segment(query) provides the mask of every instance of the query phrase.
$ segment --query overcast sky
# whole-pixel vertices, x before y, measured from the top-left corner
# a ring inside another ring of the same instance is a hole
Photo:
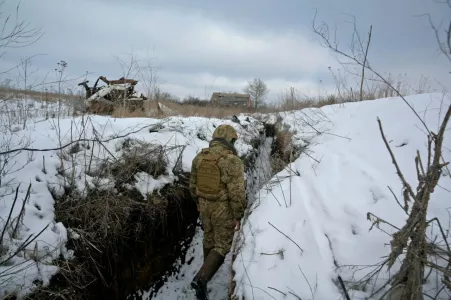
[[[346,51],[350,42],[351,26],[346,22],[352,20],[348,14],[354,15],[362,37],[366,37],[370,24],[374,27],[369,59],[373,66],[382,73],[407,74],[411,84],[416,85],[421,75],[430,77],[433,82],[438,81],[451,89],[450,76],[451,64],[439,55],[436,41],[426,18],[417,16],[429,12],[437,22],[444,21],[451,13],[444,5],[437,4],[432,0],[232,0],[224,1],[194,0],[22,0],[18,18],[31,22],[32,26],[43,27],[44,35],[38,42],[29,47],[21,49],[10,49],[0,62],[4,69],[13,66],[25,55],[45,54],[34,59],[34,64],[40,68],[40,75],[50,72],[48,80],[54,80],[56,63],[61,60],[67,61],[67,73],[72,77],[82,76],[86,71],[94,73],[88,77],[92,83],[100,74],[112,79],[123,76],[121,67],[115,59],[115,55],[125,58],[125,53],[133,53],[141,59],[155,57],[154,64],[160,66],[158,73],[162,89],[183,98],[189,94],[203,98],[215,91],[241,91],[247,81],[257,76],[266,81],[271,92],[269,98],[275,99],[284,90],[292,86],[302,92],[313,94],[333,86],[333,79],[327,67],[340,68],[336,61],[327,49],[322,47],[310,28],[317,9],[317,19],[337,27],[337,37]],[[13,13],[18,0],[6,0],[2,9],[5,13]]]

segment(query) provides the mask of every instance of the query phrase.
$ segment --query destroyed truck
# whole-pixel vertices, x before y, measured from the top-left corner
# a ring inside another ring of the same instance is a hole
[[[134,89],[138,81],[131,79],[127,79],[123,77],[117,80],[109,80],[103,76],[100,76],[95,82],[94,86],[90,87],[86,84],[90,81],[87,80],[78,84],[80,86],[84,86],[86,93],[84,104],[86,112],[98,114],[112,114],[115,109],[119,107],[127,108],[129,112],[140,111],[144,112],[144,101],[148,99],[142,94],[138,95]],[[107,86],[98,86],[99,80],[103,81]]]

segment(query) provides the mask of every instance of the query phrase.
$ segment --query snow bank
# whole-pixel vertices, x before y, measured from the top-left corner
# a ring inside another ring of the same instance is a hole
[[[368,211],[400,228],[404,223],[406,216],[388,189],[389,185],[398,199],[402,199],[402,187],[379,131],[377,117],[381,119],[384,130],[400,166],[408,182],[415,188],[417,182],[414,158],[418,149],[424,161],[427,153],[427,140],[422,124],[402,100],[397,97],[377,100],[329,106],[318,109],[306,109],[282,114],[283,122],[297,131],[295,138],[309,145],[309,151],[303,154],[287,168],[272,179],[272,183],[260,191],[241,232],[241,246],[233,264],[236,286],[235,293],[238,298],[255,299],[343,299],[336,282],[338,274],[346,281],[358,280],[373,269],[356,270],[342,267],[348,265],[374,265],[390,252],[390,236],[375,227],[370,232],[371,223],[367,219]],[[431,130],[437,132],[439,124],[450,102],[450,98],[435,94],[408,96],[409,101]],[[449,217],[446,209],[450,198],[451,182],[450,174],[444,172],[432,197],[428,218],[438,217],[443,224],[448,224]],[[361,286],[348,287],[351,299],[365,299],[375,290],[370,287],[365,289]],[[443,155],[446,162],[451,160],[451,138],[449,124],[445,137]],[[389,274],[381,274],[373,285],[380,288]],[[437,226],[432,226],[428,235],[433,238],[438,235]],[[381,229],[389,233],[394,231],[389,225],[380,224]],[[431,275],[428,284],[432,284],[435,279]]]
[[[192,159],[200,149],[207,146],[215,127],[223,123],[231,124],[239,131],[240,137],[236,144],[239,155],[245,156],[253,150],[249,143],[259,135],[262,128],[261,123],[251,118],[240,117],[240,124],[227,120],[199,118],[182,118],[174,117],[161,120],[145,118],[119,119],[100,116],[89,116],[66,119],[42,120],[37,121],[29,119],[21,125],[2,132],[3,136],[0,142],[0,153],[23,147],[35,149],[35,151],[16,151],[11,153],[0,155],[1,168],[0,201],[0,227],[2,231],[8,220],[8,226],[4,235],[0,256],[0,295],[12,293],[22,297],[33,290],[40,283],[47,285],[50,279],[58,270],[54,260],[60,258],[70,259],[77,255],[66,249],[67,240],[78,236],[57,221],[54,211],[54,196],[61,195],[70,185],[68,178],[74,178],[73,184],[82,196],[86,191],[86,187],[107,187],[113,184],[106,179],[96,178],[95,171],[103,167],[106,161],[114,161],[128,149],[123,147],[127,139],[134,139],[166,147],[169,161],[165,175],[155,178],[138,175],[135,186],[143,195],[174,181],[176,177],[173,172],[176,162],[185,173],[190,171]],[[70,144],[62,150],[37,151],[41,150],[57,148]],[[15,190],[18,186],[18,197],[14,207]],[[30,197],[26,197],[27,187],[31,184]],[[82,140],[78,143],[71,143],[76,140]]]

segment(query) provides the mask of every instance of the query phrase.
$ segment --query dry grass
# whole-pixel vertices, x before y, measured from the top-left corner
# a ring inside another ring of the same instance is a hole
[[[228,107],[217,107],[206,105],[208,106],[196,106],[191,104],[187,105],[177,103],[169,101],[162,101],[160,102],[173,111],[173,114],[184,116],[198,116],[212,118],[222,118],[230,116],[237,115],[241,113],[249,112],[248,108]]]
[[[147,111],[136,110],[131,112],[130,112],[128,108],[120,107],[119,107],[113,110],[112,117],[117,118],[142,118],[149,117],[149,115]]]
[[[60,94],[52,92],[44,92],[32,90],[20,90],[8,88],[0,87],[0,99],[34,99],[39,101],[56,102],[61,99],[68,100],[79,100],[83,98],[78,95]]]
[[[57,197],[54,193],[56,218],[79,236],[68,241],[68,248],[75,250],[76,259],[69,262],[61,261],[61,272],[53,280],[50,288],[38,289],[34,299],[98,299],[102,298],[115,299],[123,299],[127,294],[146,287],[162,278],[162,273],[168,270],[177,256],[180,241],[192,233],[188,226],[194,223],[197,217],[194,203],[189,196],[188,183],[189,176],[180,173],[180,181],[144,195],[133,185],[138,181],[135,175],[145,173],[154,178],[166,173],[168,152],[172,149],[128,138],[121,143],[122,156],[114,160],[105,162],[88,174],[94,178],[94,187],[90,187],[83,196],[72,188],[66,188],[65,196]]]
[[[292,139],[293,133],[285,130],[276,129],[275,136],[275,140],[272,147],[271,159],[271,163],[272,171],[275,174],[283,170],[286,166],[288,164],[294,161],[296,158],[295,156],[296,152],[293,146]]]
[[[144,102],[144,111],[136,110],[131,112],[127,108],[119,107],[112,112],[112,116],[116,118],[141,118],[145,117],[158,118],[162,118],[170,116],[195,116],[211,118],[223,118],[244,113],[251,113],[255,112],[264,113],[271,113],[310,108],[318,108],[329,105],[360,101],[360,90],[349,84],[349,79],[346,74],[340,72],[336,73],[331,71],[333,77],[336,85],[336,91],[326,95],[311,96],[303,94],[302,91],[292,89],[282,94],[277,102],[271,104],[261,105],[258,109],[242,107],[218,107],[210,105],[204,101],[200,101],[198,105],[192,101],[186,104],[180,103],[170,99],[155,101],[149,100]],[[7,99],[12,97],[17,99],[30,98],[38,100],[51,102],[63,99],[66,100],[79,100],[84,98],[82,96],[70,95],[60,95],[54,93],[35,91],[23,91],[6,88],[0,88],[0,98]],[[369,100],[396,96],[395,92],[385,83],[369,78],[365,84],[363,93],[364,99]],[[408,86],[402,76],[395,78],[388,76],[388,82],[395,87],[404,95],[418,94],[425,93],[430,91],[429,78],[422,78],[416,89]],[[162,110],[158,103],[159,103],[167,109]]]
[[[125,139],[123,143],[123,149],[126,150],[122,156],[121,160],[113,162],[108,168],[118,184],[131,183],[134,179],[134,175],[138,172],[143,172],[148,174],[155,178],[157,178],[166,172],[166,167],[168,163],[165,154],[165,149],[160,145],[153,145],[137,140],[129,139]]]

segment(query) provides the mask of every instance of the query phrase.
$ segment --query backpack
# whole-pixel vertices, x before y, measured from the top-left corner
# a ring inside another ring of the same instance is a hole
[[[213,200],[219,198],[221,193],[225,189],[224,185],[221,181],[221,173],[218,164],[219,159],[226,156],[229,152],[221,153],[211,153],[209,149],[202,149],[202,155],[200,161],[197,166],[197,180],[196,178],[197,195],[206,199]]]

